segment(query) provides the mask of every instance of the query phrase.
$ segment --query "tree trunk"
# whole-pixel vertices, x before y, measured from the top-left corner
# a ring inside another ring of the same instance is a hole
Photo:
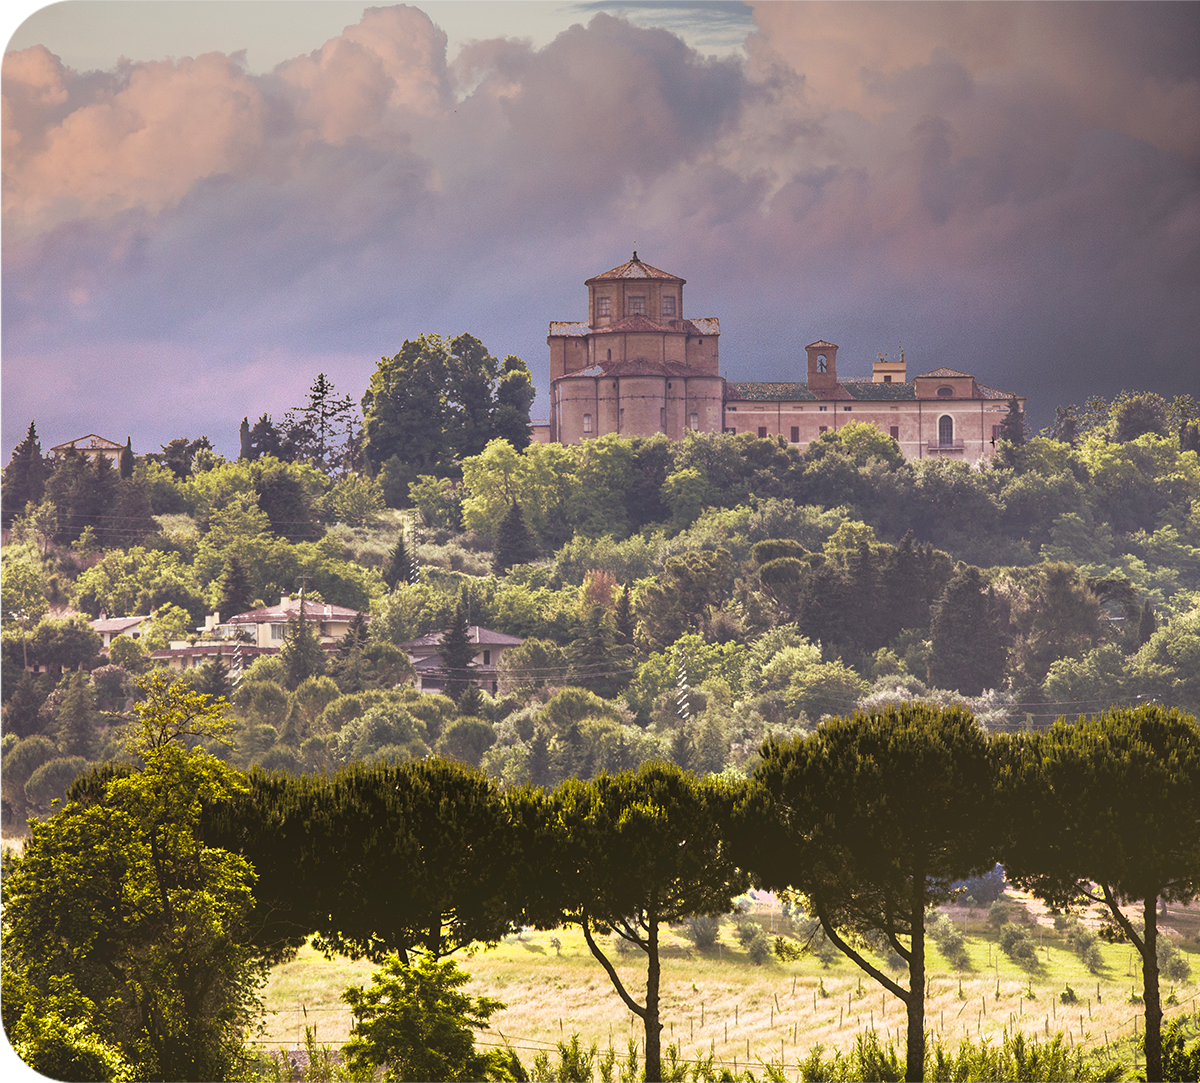
[[[1149,894],[1143,901],[1144,932],[1142,950],[1143,972],[1143,993],[1145,1013],[1145,1028],[1146,1080],[1155,1083],[1163,1079],[1161,1023],[1163,1014],[1160,994],[1157,955],[1157,897]]]
[[[647,914],[648,936],[648,959],[645,1014],[644,1018],[645,1032],[645,1083],[659,1083],[662,1079],[661,1056],[661,1025],[659,1011],[660,961],[659,956],[657,908],[652,905]]]
[[[925,944],[924,927],[925,895],[922,878],[914,877],[914,894],[911,918],[911,955],[909,961],[909,991],[907,1007],[906,1083],[919,1083],[924,1077],[925,1034],[924,1029],[925,1005]]]

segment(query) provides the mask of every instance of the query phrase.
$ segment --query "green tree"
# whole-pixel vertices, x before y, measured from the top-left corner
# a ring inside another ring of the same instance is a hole
[[[225,567],[219,582],[219,597],[217,601],[217,613],[225,620],[254,608],[255,598],[248,569],[237,554],[231,552],[226,556]]]
[[[492,421],[492,432],[494,437],[506,440],[519,452],[529,445],[531,437],[530,422],[530,410],[536,395],[531,373],[526,364],[521,358],[509,354],[504,360],[495,394],[496,403]]]
[[[280,650],[280,657],[285,667],[285,684],[289,691],[294,690],[303,682],[311,677],[323,675],[327,664],[326,654],[305,608],[313,603],[306,603],[303,590],[296,614],[289,616],[286,636]]]
[[[389,555],[388,561],[383,573],[383,579],[389,590],[394,590],[400,584],[407,584],[415,581],[415,560],[409,551],[409,546],[403,529]]]
[[[1166,434],[1168,425],[1168,403],[1156,393],[1144,393],[1136,394],[1124,392],[1113,402],[1110,413],[1113,439],[1120,443],[1126,443],[1148,433],[1152,433],[1161,436]]]
[[[337,396],[333,382],[323,373],[319,372],[308,392],[308,402],[303,406],[286,412],[284,427],[284,438],[293,448],[292,461],[310,463],[323,473],[330,474],[338,467],[345,468],[345,449],[353,434],[355,416],[352,396]]]
[[[229,1078],[257,1004],[256,991],[264,970],[247,943],[253,872],[243,859],[203,844],[198,836],[201,807],[226,800],[238,783],[229,769],[191,741],[218,739],[227,724],[221,709],[187,686],[160,673],[146,679],[126,739],[126,751],[141,765],[135,772],[112,776],[96,798],[71,802],[57,817],[35,826],[22,856],[4,878],[5,911],[4,950],[6,964],[44,995],[54,979],[66,979],[97,1008],[91,1024],[99,1038],[117,1044],[142,1078],[205,1080]]]
[[[125,446],[122,450],[119,457],[119,474],[122,480],[132,479],[134,466],[134,459],[131,442],[131,437],[127,437],[127,442]]]
[[[502,1070],[508,1059],[498,1051],[486,1054],[475,1051],[473,1031],[487,1028],[489,1017],[505,1005],[488,997],[472,997],[459,990],[471,979],[451,960],[440,961],[424,956],[411,966],[392,955],[371,977],[371,987],[351,986],[342,995],[355,1019],[344,1051],[353,1069],[372,1074],[384,1068],[383,1079],[390,1081],[468,1081],[512,1077]]]
[[[929,677],[937,687],[957,690],[966,695],[978,695],[986,688],[998,687],[1003,676],[1007,653],[993,591],[986,585],[978,568],[961,564],[934,607],[931,623],[933,654]]]
[[[475,667],[474,658],[474,648],[471,642],[468,609],[468,598],[465,584],[460,591],[452,620],[443,635],[440,650],[443,662],[442,673],[444,680],[443,693],[456,703],[469,684]]]
[[[35,423],[31,421],[26,436],[14,450],[9,463],[4,469],[0,497],[3,526],[9,526],[15,517],[24,513],[27,503],[37,504],[42,500],[47,472],[47,465],[41,454],[40,441],[36,432]]]
[[[445,390],[448,349],[444,339],[436,335],[423,335],[415,340],[406,340],[396,356],[382,358],[368,385],[362,400],[364,452],[372,470],[377,471],[394,455],[414,473],[441,474],[448,465],[443,437],[445,418]]]
[[[660,928],[699,914],[715,915],[728,912],[735,896],[744,890],[747,882],[732,860],[721,830],[733,807],[735,790],[716,780],[702,780],[664,763],[651,763],[632,773],[603,775],[589,783],[568,779],[548,798],[544,807],[546,842],[532,849],[539,867],[551,867],[555,881],[551,893],[532,902],[530,916],[547,928],[561,917],[580,926],[590,951],[604,968],[621,1000],[645,1025],[645,1079],[661,1081]],[[632,996],[595,937],[612,933],[645,954],[647,969],[645,1001],[640,1003]],[[531,869],[525,874],[541,884],[545,879]]]
[[[1152,704],[1130,709],[1118,709],[1069,723],[1062,718],[1043,734],[1016,735],[1000,746],[1008,827],[1003,862],[1009,878],[1057,907],[1068,907],[1085,901],[1102,903],[1142,957],[1147,1079],[1164,1079],[1158,953],[1158,899],[1188,901],[1200,894],[1200,728],[1193,717]],[[1140,929],[1122,912],[1121,903],[1139,903],[1143,922]]]
[[[528,563],[537,558],[537,547],[527,526],[519,504],[515,499],[510,502],[509,508],[497,529],[494,543],[493,572],[497,575],[503,575],[515,564]]]
[[[993,867],[999,840],[994,837],[995,786],[986,737],[969,712],[916,703],[829,721],[808,737],[766,744],[736,821],[737,857],[761,886],[798,891],[830,940],[861,969],[905,1004],[908,1019],[906,1080],[922,1080],[924,1070],[926,961],[925,922],[928,909],[953,896],[953,882]],[[862,955],[856,938],[881,935],[908,967],[907,989]]]
[[[56,713],[57,734],[60,748],[65,755],[88,757],[96,741],[95,724],[95,697],[86,673],[75,673],[70,678],[70,682]]]

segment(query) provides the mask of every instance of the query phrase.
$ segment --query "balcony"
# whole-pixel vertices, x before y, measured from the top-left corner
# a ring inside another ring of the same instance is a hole
[[[954,440],[947,443],[942,443],[935,441],[930,441],[927,445],[927,453],[931,455],[940,454],[946,454],[963,453],[965,449],[964,441],[960,440]]]

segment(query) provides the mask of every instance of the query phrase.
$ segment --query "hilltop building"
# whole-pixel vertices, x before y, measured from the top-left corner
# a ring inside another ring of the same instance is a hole
[[[875,361],[870,380],[839,380],[836,345],[821,339],[807,346],[805,382],[725,382],[718,370],[719,321],[716,317],[684,318],[683,279],[641,262],[634,251],[633,260],[588,280],[588,321],[550,323],[551,414],[548,425],[534,427],[534,439],[569,444],[613,433],[648,436],[662,431],[677,441],[689,430],[701,432],[749,432],[761,437],[775,437],[803,447],[823,433],[856,421],[872,423],[896,439],[906,458],[940,457],[975,462],[994,453],[1001,423],[1014,397],[1023,412],[1025,398],[985,386],[968,373],[944,367],[908,379],[905,359]]]
[[[524,639],[471,624],[468,628],[468,638],[473,647],[470,681],[486,691],[496,694],[498,687],[497,665],[503,652],[522,643]],[[417,686],[420,692],[439,693],[445,688],[444,658],[441,652],[445,631],[439,631],[399,644],[400,648],[407,653],[417,675]]]

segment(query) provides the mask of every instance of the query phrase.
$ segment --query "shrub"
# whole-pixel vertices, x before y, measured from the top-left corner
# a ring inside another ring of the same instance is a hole
[[[719,938],[720,922],[719,918],[705,915],[698,915],[690,918],[686,921],[684,928],[684,935],[699,949],[703,950],[713,947]]]
[[[1028,970],[1036,970],[1039,965],[1036,945],[1026,929],[1009,922],[1000,927],[1000,948],[1017,964]]]
[[[935,943],[942,954],[955,968],[960,970],[969,968],[969,957],[967,952],[965,938],[961,930],[945,914],[938,914],[936,918],[927,924],[926,929],[929,936]]]

